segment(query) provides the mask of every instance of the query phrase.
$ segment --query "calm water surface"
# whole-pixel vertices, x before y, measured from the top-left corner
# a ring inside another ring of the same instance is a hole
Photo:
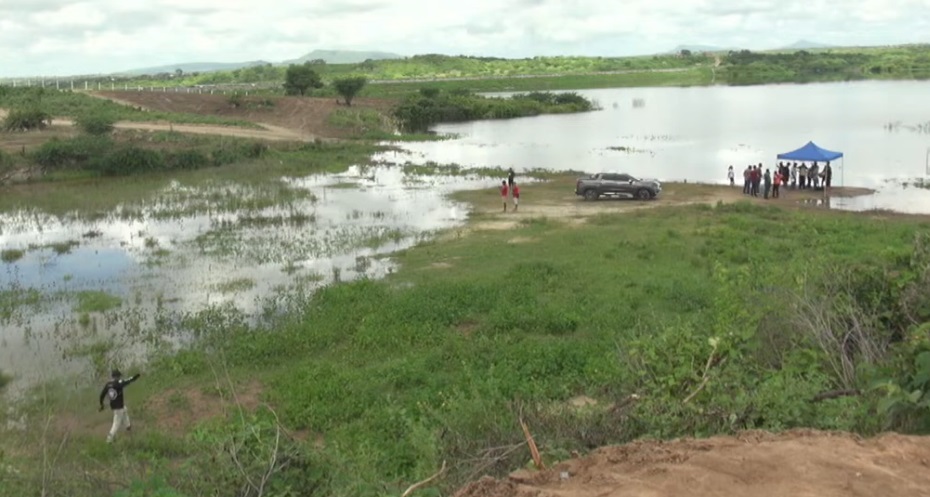
[[[723,87],[603,89],[578,92],[599,102],[604,110],[589,113],[439,125],[434,130],[461,136],[451,141],[405,144],[410,162],[456,163],[468,167],[512,167],[516,170],[533,169],[627,172],[642,177],[655,177],[666,181],[725,182],[727,165],[741,171],[748,164],[774,165],[776,154],[796,149],[812,140],[823,148],[844,152],[846,158],[835,163],[835,185],[870,187],[885,192],[853,205],[857,208],[889,208],[930,213],[930,192],[910,189],[905,200],[898,195],[900,182],[927,176],[930,147],[930,82],[860,82],[852,83]],[[644,107],[633,107],[633,99],[643,99]]]

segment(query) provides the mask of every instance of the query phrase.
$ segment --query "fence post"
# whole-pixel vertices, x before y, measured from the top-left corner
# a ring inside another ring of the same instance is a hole
[[[88,90],[88,81],[86,80],[85,79],[84,86],[85,91]]]
[[[56,90],[60,90],[60,81],[57,77],[56,80]]]

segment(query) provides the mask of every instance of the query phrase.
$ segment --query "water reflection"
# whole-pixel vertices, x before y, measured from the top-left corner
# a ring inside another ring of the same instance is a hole
[[[455,226],[467,220],[467,208],[445,197],[453,190],[494,186],[498,180],[473,176],[411,176],[398,167],[383,166],[351,169],[344,174],[286,178],[272,186],[251,187],[232,184],[217,184],[200,188],[172,184],[151,201],[121,206],[99,217],[57,216],[25,210],[0,216],[0,248],[22,251],[22,256],[0,264],[0,303],[15,312],[0,313],[0,369],[26,379],[35,379],[49,368],[71,375],[82,371],[83,361],[68,361],[62,337],[77,337],[84,341],[107,341],[153,326],[156,315],[192,313],[214,305],[231,304],[257,320],[277,294],[295,289],[310,290],[333,281],[385,276],[395,268],[388,254],[411,246],[435,231]],[[121,297],[120,307],[104,314],[78,312],[75,291],[98,290]],[[120,343],[117,357],[128,358],[133,353],[128,343]],[[36,294],[43,296],[39,304],[29,300]]]
[[[925,133],[888,133],[887,122],[927,123],[930,108],[913,103],[926,101],[926,82],[872,82],[734,87],[604,89],[579,92],[602,103],[603,111],[580,114],[542,116],[534,118],[474,122],[436,126],[435,132],[456,134],[460,137],[449,141],[404,144],[408,156],[392,156],[393,160],[460,164],[467,167],[512,167],[518,171],[534,169],[626,172],[640,177],[656,177],[664,181],[725,183],[727,166],[733,165],[739,170],[747,164],[774,164],[776,154],[797,148],[810,140],[829,149],[845,152],[845,159],[834,163],[835,186],[880,188],[887,179],[919,177],[926,175],[928,144]],[[884,208],[893,208],[892,197],[877,196],[871,201]],[[645,104],[636,108],[629,103],[640,98]]]

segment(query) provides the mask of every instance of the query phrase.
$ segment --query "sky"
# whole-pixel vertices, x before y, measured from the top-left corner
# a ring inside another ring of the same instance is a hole
[[[315,49],[379,50],[401,54],[436,53],[520,57],[554,55],[641,55],[666,52],[683,43],[752,49],[779,48],[803,39],[834,45],[875,45],[930,42],[930,0],[499,0],[303,0],[0,0],[0,78],[108,73],[143,67],[191,62],[279,61],[296,58]]]

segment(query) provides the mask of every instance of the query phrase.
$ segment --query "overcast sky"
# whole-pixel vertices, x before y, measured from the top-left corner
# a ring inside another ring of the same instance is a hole
[[[665,52],[680,44],[704,44],[755,49],[780,47],[802,39],[837,45],[874,45],[930,41],[930,0],[455,0],[0,0],[0,77],[102,73],[183,62],[232,62],[248,60],[278,61],[295,58],[314,49],[382,50],[407,55],[422,53],[472,54],[512,57],[567,54],[604,55],[629,55]]]

